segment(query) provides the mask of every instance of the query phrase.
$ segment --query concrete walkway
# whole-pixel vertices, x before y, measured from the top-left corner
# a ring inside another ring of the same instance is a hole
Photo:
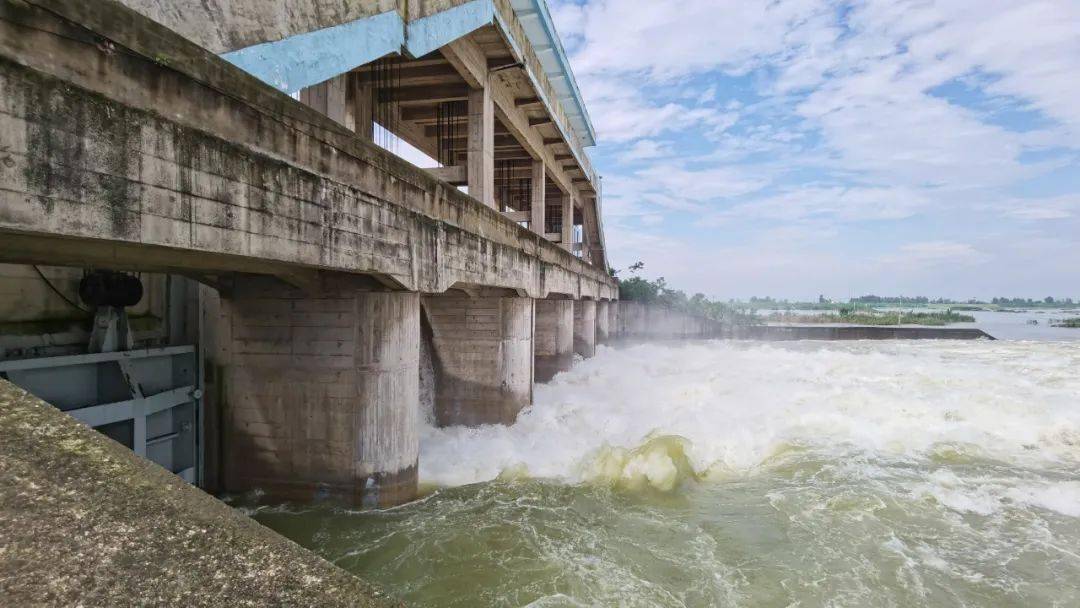
[[[6,381],[0,380],[0,606],[129,606],[401,606],[374,588],[236,511]]]

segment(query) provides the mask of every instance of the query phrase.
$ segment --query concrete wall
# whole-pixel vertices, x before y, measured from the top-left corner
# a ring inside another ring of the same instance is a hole
[[[860,340],[909,339],[954,339],[965,340],[985,338],[995,339],[980,329],[958,328],[866,326],[850,327],[792,326],[749,326],[735,328],[734,337],[740,339],[787,341],[792,340]]]
[[[660,306],[631,301],[617,301],[617,326],[620,338],[635,339],[705,338],[719,336],[720,330],[719,324],[710,320]]]
[[[92,322],[92,310],[79,299],[78,287],[84,271],[80,268],[15,264],[0,264],[0,360],[85,353]],[[142,273],[140,277],[144,289],[143,298],[138,304],[127,309],[134,334],[136,346],[142,348],[185,343],[186,325],[195,323],[187,317],[195,312],[192,305],[194,285],[185,278],[157,273]]]

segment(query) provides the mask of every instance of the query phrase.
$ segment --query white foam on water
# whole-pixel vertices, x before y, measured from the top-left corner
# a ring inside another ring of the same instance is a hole
[[[854,452],[891,459],[991,459],[1024,468],[1080,464],[1080,343],[992,342],[843,342],[763,343],[720,341],[705,343],[647,344],[618,349],[601,347],[597,355],[535,390],[534,406],[522,412],[515,425],[439,429],[428,427],[422,433],[420,473],[421,481],[451,486],[494,479],[506,470],[574,483],[602,477],[670,489],[683,451],[697,476],[750,475],[785,454],[805,449],[825,458]],[[984,514],[1021,503],[1080,517],[1080,484],[1041,479],[1025,485],[982,483],[950,478],[948,471],[931,474],[922,488],[911,488],[958,510]]]

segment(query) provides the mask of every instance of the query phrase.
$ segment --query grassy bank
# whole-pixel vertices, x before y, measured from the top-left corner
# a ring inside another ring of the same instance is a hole
[[[1076,317],[1063,320],[1052,324],[1053,327],[1072,328],[1080,328],[1080,317]]]
[[[959,314],[951,311],[916,312],[888,313],[863,311],[834,314],[814,314],[774,313],[764,318],[770,322],[776,322],[806,324],[833,324],[838,323],[858,325],[884,326],[901,324],[905,325],[944,326],[954,323],[975,322],[974,316]]]

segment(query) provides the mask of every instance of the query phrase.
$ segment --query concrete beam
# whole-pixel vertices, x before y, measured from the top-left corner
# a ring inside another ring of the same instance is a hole
[[[460,185],[467,184],[467,172],[465,166],[447,166],[443,167],[426,168],[425,170],[434,177],[443,181],[456,185]]]
[[[487,85],[489,70],[483,49],[469,38],[460,38],[442,47],[440,51],[450,64],[454,66],[471,88],[482,88]]]
[[[469,98],[470,88],[464,85],[452,84],[448,85],[428,86],[414,86],[383,90],[379,92],[379,100],[383,102],[414,103],[437,103],[447,101],[463,101]]]

